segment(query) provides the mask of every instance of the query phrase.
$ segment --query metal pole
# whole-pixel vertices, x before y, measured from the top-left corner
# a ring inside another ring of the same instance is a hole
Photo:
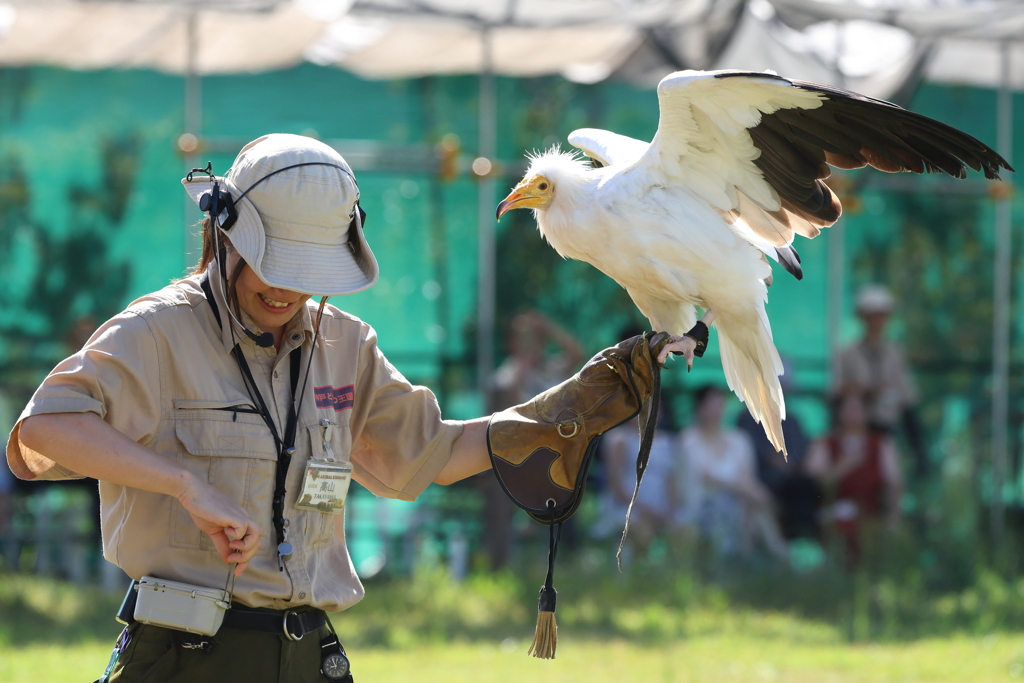
[[[992,443],[992,467],[993,497],[991,507],[991,536],[997,549],[1002,540],[1004,532],[1004,507],[1003,490],[1006,477],[1008,442],[1010,331],[1012,222],[1010,197],[1007,192],[997,199],[995,211],[993,356]],[[997,147],[1000,154],[1011,163],[1012,141],[1012,92],[1010,88],[1010,46],[1004,41],[1001,45],[1000,78],[997,106]]]
[[[184,137],[190,135],[195,142],[200,138],[202,129],[202,87],[198,61],[199,44],[198,29],[198,13],[192,10],[186,17],[186,70],[184,88],[184,135],[179,141],[179,147]],[[200,215],[194,202],[186,195],[185,200],[185,233],[184,248],[187,259],[189,255],[196,255],[199,244],[197,237],[193,232],[192,227]],[[186,172],[192,168],[199,166],[198,149],[190,142],[185,143],[191,151],[186,151],[184,159]]]
[[[495,182],[488,173],[481,176],[478,182],[478,248],[477,377],[482,399],[486,398],[494,363],[495,311]],[[491,28],[485,26],[481,32],[482,63],[479,78],[479,142],[478,155],[492,163],[483,165],[486,170],[492,171],[496,152],[496,98],[493,71]]]
[[[828,231],[828,245],[827,316],[827,340],[830,357],[836,359],[841,341],[842,307],[844,295],[845,274],[844,222],[841,217]],[[845,22],[836,22],[836,49],[833,66],[836,87],[845,87],[845,80],[840,61],[844,47],[844,34]]]

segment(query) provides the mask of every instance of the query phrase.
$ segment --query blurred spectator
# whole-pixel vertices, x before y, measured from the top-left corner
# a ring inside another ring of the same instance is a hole
[[[786,539],[819,537],[818,509],[820,505],[821,494],[817,481],[806,472],[806,460],[810,442],[797,415],[789,412],[782,424],[788,457],[777,451],[768,439],[762,426],[758,424],[747,410],[742,410],[737,420],[737,426],[751,438],[754,448],[758,479],[772,495],[783,534]],[[791,386],[789,367],[781,379],[784,392],[788,391]]]
[[[895,302],[888,289],[880,285],[868,285],[860,289],[857,299],[856,310],[864,326],[864,336],[860,341],[840,351],[836,358],[833,374],[833,396],[852,389],[861,392],[866,403],[867,417],[870,428],[894,436],[902,423],[907,442],[913,454],[915,471],[919,478],[927,475],[927,457],[916,411],[917,391],[903,352],[899,345],[885,339],[885,333]]]
[[[577,370],[583,359],[583,350],[576,338],[539,312],[532,310],[517,315],[510,321],[507,338],[509,356],[495,372],[488,403],[488,412],[493,412],[522,403],[568,378]],[[491,472],[484,472],[475,480],[484,496],[484,540],[491,568],[496,571],[507,564],[511,541],[512,520],[516,507],[508,498]],[[549,343],[559,350],[554,354],[548,354]]]
[[[583,360],[583,350],[576,338],[539,312],[534,310],[516,315],[510,323],[507,339],[509,356],[494,373],[491,408],[498,410],[522,403],[565,380],[575,372]],[[548,354],[549,342],[559,348],[556,354]]]
[[[864,528],[882,520],[890,530],[899,522],[899,503],[904,486],[894,443],[890,436],[869,429],[866,403],[860,392],[852,390],[844,393],[836,400],[833,434],[812,445],[807,468],[820,480],[830,502],[825,518],[833,522],[844,542],[847,564],[852,568],[858,566],[862,557]]]
[[[628,545],[640,556],[645,556],[654,538],[674,535],[683,521],[678,513],[681,503],[677,472],[682,465],[678,458],[677,436],[673,427],[671,404],[666,394],[661,399],[658,421],[642,485],[630,518]],[[621,533],[636,483],[636,459],[640,444],[640,425],[638,416],[603,435],[600,445],[606,483],[600,494],[601,516],[591,531],[594,536],[600,538]]]
[[[738,429],[722,429],[722,422],[725,406],[725,394],[718,388],[707,384],[695,392],[695,424],[682,433],[680,448],[689,465],[689,484],[690,516],[697,520],[702,536],[709,540],[720,556],[750,555],[755,537],[759,538],[769,553],[779,559],[788,559],[788,550],[773,513],[771,495],[757,479],[754,446],[746,433]]]
[[[14,516],[14,476],[6,466],[0,466],[0,563],[4,571],[13,572],[17,570],[17,559],[20,554],[20,545],[15,537]]]

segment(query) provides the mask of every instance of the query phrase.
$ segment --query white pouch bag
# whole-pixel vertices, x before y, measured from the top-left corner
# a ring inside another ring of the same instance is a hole
[[[133,618],[141,623],[210,636],[216,635],[223,621],[225,611],[231,607],[231,591],[204,587],[146,576],[140,580],[137,588],[138,596]],[[233,576],[233,563],[228,577]]]

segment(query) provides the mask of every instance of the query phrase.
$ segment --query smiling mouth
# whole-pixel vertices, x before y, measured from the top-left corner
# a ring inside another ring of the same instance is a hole
[[[262,294],[258,294],[261,301],[266,307],[279,312],[287,309],[296,302],[283,302],[272,299]]]

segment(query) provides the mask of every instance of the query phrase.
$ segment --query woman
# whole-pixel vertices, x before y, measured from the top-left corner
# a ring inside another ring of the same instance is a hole
[[[463,422],[442,421],[435,397],[425,388],[410,385],[379,351],[374,331],[362,321],[310,299],[311,295],[339,295],[365,290],[377,280],[377,264],[363,236],[356,181],[344,160],[329,146],[302,136],[269,134],[243,147],[226,179],[191,173],[183,182],[188,193],[210,216],[204,223],[202,258],[193,275],[140,299],[100,328],[81,351],[59,364],[38,389],[11,434],[6,455],[13,472],[24,479],[94,478],[99,479],[104,555],[135,580],[145,576],[222,589],[233,564],[233,605],[214,637],[135,622],[125,628],[105,677],[112,681],[345,681],[337,667],[324,667],[325,655],[339,650],[323,613],[353,606],[364,594],[344,542],[343,506],[348,474],[378,495],[412,500],[432,482],[448,484],[487,469],[486,418]]]
[[[722,429],[722,422],[725,406],[725,394],[716,387],[707,384],[695,392],[696,423],[682,434],[679,447],[690,465],[686,480],[690,485],[691,516],[697,519],[703,536],[709,538],[721,555],[748,554],[754,535],[759,536],[770,554],[784,561],[788,556],[788,551],[773,515],[770,495],[757,478],[753,445],[748,436],[739,429]]]
[[[835,426],[831,435],[813,445],[809,454],[808,471],[819,479],[825,491],[830,493],[831,502],[828,517],[833,520],[845,547],[847,566],[857,568],[862,558],[865,527],[883,519],[888,530],[896,529],[900,516],[899,504],[903,490],[903,478],[895,445],[890,435],[869,429],[867,405],[863,394],[856,390],[848,390],[840,394],[835,406]]]

